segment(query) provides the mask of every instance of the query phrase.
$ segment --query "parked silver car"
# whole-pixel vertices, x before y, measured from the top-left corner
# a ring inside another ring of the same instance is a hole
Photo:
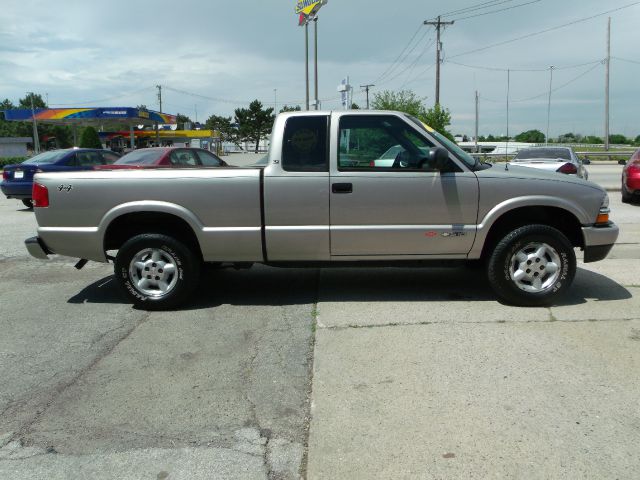
[[[575,175],[586,180],[588,179],[588,172],[584,166],[583,162],[578,158],[572,148],[568,147],[534,147],[519,150],[511,162],[520,166],[535,168],[567,174]]]

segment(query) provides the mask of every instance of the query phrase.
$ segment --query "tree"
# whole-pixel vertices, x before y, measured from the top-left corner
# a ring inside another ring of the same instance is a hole
[[[635,138],[635,142],[633,142],[637,145],[640,145],[640,135],[639,135]]]
[[[300,111],[301,111],[301,107],[299,105],[293,106],[284,105],[280,110],[279,113],[293,112]]]
[[[422,98],[418,97],[415,93],[409,90],[402,90],[397,92],[386,90],[375,94],[371,105],[374,110],[390,110],[403,112],[419,118],[425,113],[425,109]]]
[[[273,125],[274,117],[273,112],[274,108],[263,108],[262,104],[259,100],[255,100],[250,104],[248,109],[241,108],[235,109],[235,119],[238,126],[238,132],[241,140],[247,141],[255,143],[255,153],[258,153],[259,145],[261,139],[269,134]]]
[[[450,125],[451,119],[451,115],[449,110],[442,107],[438,104],[431,108],[427,108],[424,104],[424,99],[417,96],[413,91],[407,90],[402,90],[397,92],[385,90],[374,94],[373,102],[371,104],[373,109],[380,110],[389,110],[400,111],[416,117],[431,127],[451,140],[453,140],[453,136],[447,131],[446,127]]]
[[[192,121],[188,116],[178,113],[176,117],[177,129],[180,130],[184,130],[185,128],[185,123],[192,123]]]
[[[627,144],[631,142],[624,136],[625,135],[620,134],[613,134],[609,136],[609,142],[612,144]]]
[[[102,149],[102,145],[100,141],[99,136],[94,127],[88,126],[83,131],[81,136],[80,145],[81,148],[91,148]]]
[[[230,142],[239,145],[240,139],[239,139],[237,126],[233,125],[231,117],[227,117],[212,115],[206,120],[205,128],[216,131],[220,136],[220,140],[223,142]]]
[[[40,94],[29,93],[27,96],[19,100],[19,107],[17,108],[24,109],[32,109],[32,104],[31,100],[33,99],[33,109],[43,108],[47,108],[47,105]]]
[[[586,136],[583,141],[587,144],[604,144],[604,142],[602,138],[595,136]]]
[[[515,136],[515,142],[534,143],[545,143],[545,135],[540,130],[533,130],[525,131]]]
[[[437,104],[433,107],[428,109],[421,115],[418,118],[435,130],[453,141],[455,140],[449,131],[445,128],[450,125],[451,119],[450,110],[442,108],[440,104]]]
[[[354,103],[352,103],[351,108],[353,110],[360,110],[360,108],[358,104]]]

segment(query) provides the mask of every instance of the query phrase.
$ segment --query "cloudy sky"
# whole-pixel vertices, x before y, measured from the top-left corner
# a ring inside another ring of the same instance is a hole
[[[451,110],[453,133],[473,133],[474,90],[480,91],[480,134],[505,134],[507,127],[507,68],[510,72],[509,133],[536,128],[546,130],[550,65],[554,66],[550,134],[572,132],[603,135],[605,67],[600,62],[606,55],[606,17],[612,17],[611,112],[612,131],[634,137],[640,133],[640,52],[640,3],[629,0],[497,0],[490,2],[478,0],[425,1],[421,0],[330,0],[319,14],[319,83],[323,109],[340,108],[337,86],[346,75],[355,87],[354,102],[365,105],[364,94],[358,86],[373,82],[375,91],[410,89],[433,104],[435,84],[435,31],[421,22],[449,12],[468,9],[445,17],[457,22],[443,32],[444,58],[442,69],[441,103]],[[28,91],[47,94],[51,106],[134,106],[142,104],[157,110],[156,85],[163,85],[163,110],[204,120],[211,114],[231,115],[234,109],[256,98],[268,105],[299,104],[304,102],[304,34],[294,13],[295,0],[201,0],[169,1],[111,0],[106,3],[82,0],[4,0],[0,15],[0,97],[16,101]],[[629,7],[559,29],[553,28],[627,5]],[[508,43],[504,42],[545,30],[551,31]]]

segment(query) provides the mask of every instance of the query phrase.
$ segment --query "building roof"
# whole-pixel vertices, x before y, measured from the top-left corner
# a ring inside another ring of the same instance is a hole
[[[172,124],[177,123],[177,116],[154,111],[128,107],[92,107],[90,108],[69,108],[35,109],[32,114],[32,109],[16,109],[4,111],[5,120],[12,121],[32,121],[34,117],[38,122],[55,124],[78,125],[103,124],[108,122],[137,124],[135,125]]]

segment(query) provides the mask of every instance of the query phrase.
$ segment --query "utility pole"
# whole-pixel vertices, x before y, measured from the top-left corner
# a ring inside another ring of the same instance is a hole
[[[437,16],[437,21],[424,21],[424,25],[430,25],[435,26],[437,34],[436,47],[436,83],[435,104],[439,106],[440,92],[440,76],[441,54],[442,45],[441,40],[441,26],[453,25],[455,21],[445,22],[441,21],[441,17]]]
[[[274,114],[278,115],[277,102],[277,90],[278,89],[274,88]]]
[[[315,98],[314,102],[315,110],[319,110],[320,106],[319,105],[318,78],[318,15],[313,19],[314,23],[314,88]]]
[[[508,154],[509,136],[509,112],[510,90],[510,69],[508,69],[507,72],[508,73],[507,78],[507,100],[506,104],[507,108],[506,115],[507,124],[506,129],[507,129],[507,133],[506,137],[507,139],[505,147],[505,161],[509,160],[508,159],[507,152]]]
[[[32,116],[33,129],[34,149],[36,154],[40,153],[40,148],[38,132],[37,127],[37,122],[35,116],[35,111],[33,99],[35,93],[31,92],[28,95],[30,96]]]
[[[162,86],[160,85],[156,85],[158,92],[159,108],[159,112],[162,113]],[[156,140],[156,146],[160,146],[159,143],[159,129],[158,122],[155,122],[155,128],[156,136],[155,134]]]
[[[162,86],[160,85],[156,85],[157,90],[158,88],[158,92],[157,96],[159,101],[159,112],[162,113]]]
[[[306,98],[305,102],[306,110],[309,111],[309,89],[310,91],[309,84],[309,48],[308,43],[309,45],[308,30],[308,22],[306,22],[304,26],[305,30],[305,68],[306,90]]]
[[[366,108],[368,111],[370,107],[369,98],[369,90],[376,85],[372,84],[368,84],[366,85],[361,85],[360,87],[366,91]]]
[[[554,66],[550,66],[550,81],[549,85],[548,106],[547,125],[545,141],[545,145],[548,145],[549,137],[550,122],[551,102],[552,90],[553,72]]]
[[[475,152],[478,153],[479,151],[478,146],[479,124],[479,97],[477,89],[475,92]]]
[[[610,67],[611,53],[610,48],[611,26],[611,19],[609,16],[608,20],[607,33],[607,46],[606,69],[605,94],[605,150],[608,151],[610,147],[609,139],[610,135],[610,127],[609,123],[610,117],[609,105],[610,97]]]

